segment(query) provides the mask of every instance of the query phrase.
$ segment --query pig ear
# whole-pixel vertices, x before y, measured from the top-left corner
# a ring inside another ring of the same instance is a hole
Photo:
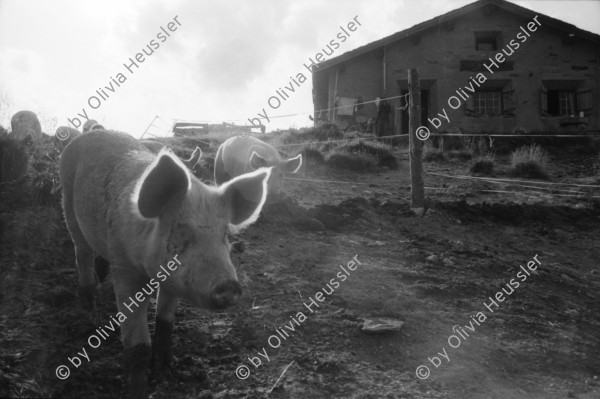
[[[182,200],[191,186],[191,181],[188,170],[178,158],[169,150],[164,147],[159,153],[154,160],[146,169],[138,181],[134,190],[132,197],[133,202],[142,217],[149,218],[153,218],[162,215],[169,206]]]
[[[190,170],[194,168],[198,162],[199,162],[202,155],[202,150],[197,146],[188,160],[183,160],[183,162]]]
[[[267,192],[267,182],[271,174],[272,167],[267,168],[261,168],[253,172],[241,175],[222,185],[219,189],[227,204],[231,210],[231,218],[230,222],[233,226],[235,230],[239,230],[251,224],[256,221],[266,200]]]
[[[284,161],[284,171],[288,173],[295,173],[298,171],[302,164],[302,154],[300,154],[295,157]]]
[[[254,169],[258,169],[262,167],[267,167],[268,165],[267,166],[268,163],[266,159],[262,157],[255,151],[253,151],[250,157],[249,162],[250,166]]]

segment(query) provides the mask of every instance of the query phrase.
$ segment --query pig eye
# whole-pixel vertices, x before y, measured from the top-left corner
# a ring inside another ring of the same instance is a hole
[[[195,236],[194,232],[188,225],[184,224],[178,224],[173,227],[170,233],[168,240],[167,248],[169,252],[178,253],[183,253],[191,243],[195,241]]]

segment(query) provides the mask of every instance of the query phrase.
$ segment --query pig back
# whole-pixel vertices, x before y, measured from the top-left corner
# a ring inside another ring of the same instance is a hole
[[[64,194],[69,197],[80,229],[88,242],[96,252],[109,260],[108,243],[110,219],[120,219],[123,224],[131,217],[131,207],[127,205],[136,182],[155,157],[148,149],[129,135],[114,132],[94,131],[76,138],[66,147],[61,156],[60,171]]]

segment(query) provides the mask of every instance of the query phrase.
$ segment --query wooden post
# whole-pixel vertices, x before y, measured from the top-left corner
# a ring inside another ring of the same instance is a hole
[[[421,125],[421,97],[419,77],[416,69],[410,69],[408,78],[409,90],[409,153],[411,181],[411,210],[418,216],[423,216],[425,212],[424,199],[424,186],[422,172],[422,154],[423,142],[417,138],[416,131]]]

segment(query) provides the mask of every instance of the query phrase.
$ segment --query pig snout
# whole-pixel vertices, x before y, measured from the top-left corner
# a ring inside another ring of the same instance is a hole
[[[241,286],[238,281],[233,280],[229,280],[225,282],[218,285],[213,291],[210,296],[210,301],[212,306],[217,309],[223,309],[236,304],[241,296]]]

